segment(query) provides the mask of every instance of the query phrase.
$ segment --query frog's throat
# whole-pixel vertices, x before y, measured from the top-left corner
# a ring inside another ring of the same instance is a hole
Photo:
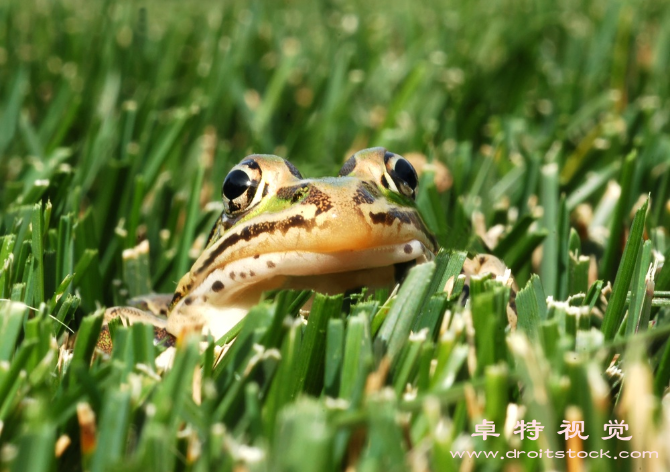
[[[302,251],[263,254],[234,261],[214,270],[196,287],[173,307],[168,320],[168,331],[176,335],[186,327],[201,326],[217,339],[223,335],[242,319],[248,309],[258,302],[263,291],[280,288],[312,289],[327,293],[340,293],[349,289],[364,286],[383,286],[394,282],[394,265],[415,261],[419,263],[433,259],[433,253],[417,240],[412,240],[405,243],[372,248],[331,253],[318,253]]]

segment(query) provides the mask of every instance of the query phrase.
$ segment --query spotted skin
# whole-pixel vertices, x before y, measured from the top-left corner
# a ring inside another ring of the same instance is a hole
[[[236,177],[224,185],[224,210],[212,229],[207,245],[190,270],[179,282],[169,304],[166,331],[177,336],[186,330],[208,329],[218,337],[258,301],[263,291],[280,288],[309,288],[328,293],[339,293],[363,285],[391,285],[409,266],[432,258],[438,247],[436,240],[423,221],[414,204],[417,181],[413,168],[401,157],[382,148],[372,148],[355,153],[343,166],[338,176],[316,179],[304,178],[291,163],[277,156],[261,155],[248,156],[232,169]],[[248,186],[234,190],[243,177],[241,171],[248,176]]]

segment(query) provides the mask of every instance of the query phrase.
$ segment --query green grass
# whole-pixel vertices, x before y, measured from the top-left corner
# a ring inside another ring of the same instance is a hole
[[[588,471],[667,470],[668,390],[670,379],[670,265],[661,262],[670,257],[670,80],[670,6],[666,1],[454,2],[449,0],[406,2],[233,2],[10,0],[0,3],[0,303],[0,471],[89,470],[343,470],[453,470],[473,464],[476,470],[581,470],[577,459],[527,457],[536,450],[658,451],[659,459],[583,459]],[[306,176],[333,175],[350,152],[378,144],[401,154],[419,152],[449,167],[454,185],[440,193],[429,171],[422,175],[418,205],[445,250],[433,263],[415,268],[393,299],[383,290],[365,298],[317,297],[307,324],[284,320],[298,315],[305,293],[278,293],[251,311],[231,348],[221,358],[213,343],[202,353],[196,338],[181,343],[172,371],[156,375],[151,332],[144,326],[112,327],[115,346],[110,360],[93,355],[104,308],[146,291],[169,292],[191,264],[220,210],[219,188],[230,167],[249,153],[275,153],[291,159]],[[518,283],[518,330],[509,332],[505,307],[510,291],[495,280],[473,280],[468,307],[442,293],[445,280],[459,272],[466,253],[493,252],[511,267]],[[584,420],[588,440],[567,442],[557,433],[563,419]],[[504,431],[518,420],[541,422],[545,428],[536,442]],[[601,439],[608,420],[625,420],[632,440]],[[523,450],[518,459],[458,459],[455,451],[500,451],[498,456]],[[498,438],[471,437],[484,418],[495,421]],[[121,255],[144,240],[150,247],[134,259]]]

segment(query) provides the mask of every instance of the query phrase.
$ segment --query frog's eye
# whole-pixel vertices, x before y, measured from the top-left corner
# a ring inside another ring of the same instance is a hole
[[[260,179],[255,169],[238,168],[232,170],[224,180],[222,188],[222,195],[225,212],[230,215],[247,209],[254,199],[255,194],[259,184]]]
[[[228,175],[224,181],[222,191],[223,197],[232,200],[236,199],[252,186],[252,182],[247,173],[241,170],[234,170],[228,174]]]
[[[387,152],[385,156],[386,173],[390,176],[398,192],[410,198],[414,199],[416,190],[418,185],[418,178],[415,169],[406,159],[401,156]]]

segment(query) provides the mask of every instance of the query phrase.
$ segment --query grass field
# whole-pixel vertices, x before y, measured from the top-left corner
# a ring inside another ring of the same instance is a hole
[[[0,3],[0,300],[0,471],[107,470],[364,471],[485,470],[670,471],[670,342],[670,234],[670,4],[665,1],[590,0],[457,2],[452,0],[291,2],[7,0]],[[431,169],[422,174],[418,206],[446,251],[412,271],[394,298],[382,290],[360,297],[316,297],[308,323],[282,323],[287,315],[296,316],[306,293],[276,292],[251,312],[232,347],[213,369],[214,343],[201,354],[197,339],[182,340],[172,371],[157,375],[151,329],[142,325],[115,328],[112,358],[92,355],[105,308],[150,291],[170,292],[192,263],[221,209],[219,188],[229,168],[249,153],[274,153],[291,159],[306,176],[334,175],[351,151],[380,145],[400,154],[419,153],[448,167],[453,181],[448,190],[435,185]],[[441,292],[445,281],[459,270],[467,253],[491,252],[507,262],[519,285],[517,331],[506,329],[507,288],[492,279],[473,280],[467,306]],[[557,457],[546,450],[609,451],[610,459]],[[606,439],[605,423],[624,420],[631,440]],[[512,432],[520,420],[544,425],[536,441]],[[586,439],[558,434],[563,421],[584,421]],[[484,419],[495,422],[497,437],[472,436]],[[146,239],[151,250],[125,260],[121,254]],[[618,453],[657,452],[657,457],[613,459]],[[468,452],[497,451],[497,457],[468,458]]]

